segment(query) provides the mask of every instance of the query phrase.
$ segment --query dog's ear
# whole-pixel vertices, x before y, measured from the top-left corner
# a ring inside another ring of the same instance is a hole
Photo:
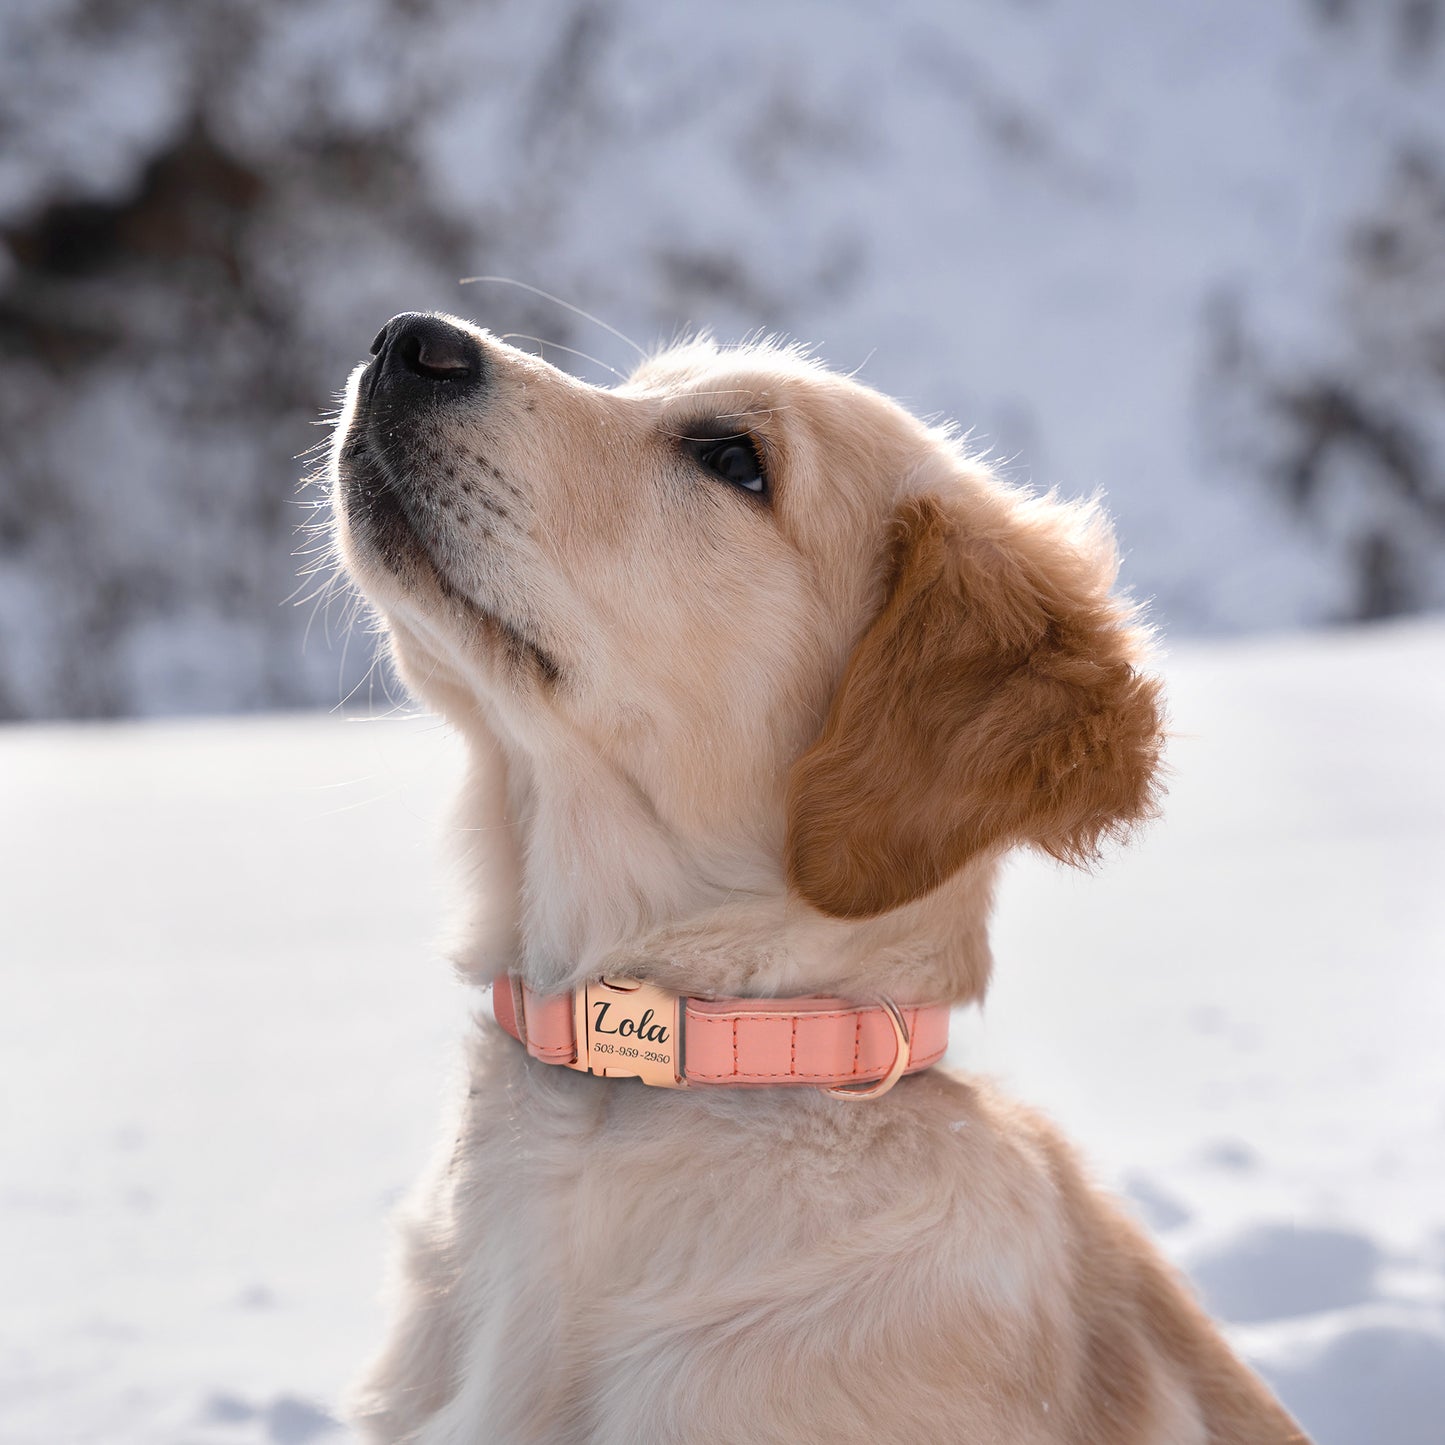
[[[790,886],[806,901],[833,917],[865,918],[899,906],[934,889],[974,857],[1027,842],[1071,863],[1091,860],[1105,836],[1123,833],[1153,812],[1162,730],[1159,684],[1135,670],[1143,639],[1127,605],[1109,596],[1115,568],[1112,540],[1090,509],[989,491],[920,497],[904,504],[895,520],[890,588],[881,612],[852,654],[819,739],[797,763],[789,783],[787,863]]]

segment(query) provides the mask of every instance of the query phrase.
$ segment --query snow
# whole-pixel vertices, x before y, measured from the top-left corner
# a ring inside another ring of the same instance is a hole
[[[459,1040],[476,999],[452,979],[435,946],[446,913],[445,820],[458,749],[433,720],[285,716],[239,721],[14,728],[0,733],[0,856],[5,924],[0,1050],[0,1437],[14,1445],[293,1445],[342,1437],[331,1417],[339,1391],[379,1338],[388,1211],[422,1169],[460,1079]],[[1324,1445],[1441,1445],[1445,1402],[1445,930],[1438,879],[1445,856],[1445,622],[1181,647],[1167,662],[1175,731],[1167,818],[1092,878],[1022,859],[1006,877],[995,926],[998,977],[986,1009],[958,1017],[951,1061],[988,1072],[1055,1115],[1195,1280],[1235,1338]]]
[[[0,306],[22,329],[0,356],[0,534],[12,559],[0,611],[0,717],[95,716],[330,702],[335,666],[296,648],[305,613],[273,609],[290,591],[286,497],[315,418],[390,313],[435,307],[600,357],[547,353],[601,383],[634,357],[613,335],[504,284],[458,285],[465,274],[498,274],[547,288],[650,346],[691,325],[733,339],[758,329],[791,334],[919,411],[952,416],[1018,478],[1080,496],[1104,489],[1129,553],[1128,576],[1177,636],[1268,629],[1445,606],[1445,421],[1439,361],[1445,251],[1445,35],[1435,0],[1049,4],[737,0],[720,28],[715,5],[634,0],[465,0],[129,5],[11,0],[0,8]],[[247,647],[216,625],[225,615],[253,631]],[[106,223],[49,211],[97,205]]]

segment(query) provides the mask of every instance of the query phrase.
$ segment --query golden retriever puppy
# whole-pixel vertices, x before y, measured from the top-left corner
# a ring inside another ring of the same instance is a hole
[[[478,1023],[456,1143],[411,1208],[393,1336],[354,1401],[356,1424],[370,1441],[462,1442],[974,1442],[978,1445],[1282,1445],[1303,1435],[1227,1345],[1136,1227],[1092,1187],[1050,1125],[979,1083],[929,1066],[942,1053],[949,1006],[981,999],[989,979],[988,914],[1000,858],[1022,845],[1077,863],[1151,814],[1161,737],[1159,685],[1139,668],[1143,638],[1127,604],[1110,595],[1116,564],[1109,528],[1094,508],[1016,492],[891,401],[785,347],[686,345],[649,360],[614,390],[591,387],[455,318],[407,313],[389,322],[351,382],[332,453],[339,548],[352,575],[385,619],[401,677],[471,743],[463,829],[474,845],[463,971],[494,988],[497,1020]]]

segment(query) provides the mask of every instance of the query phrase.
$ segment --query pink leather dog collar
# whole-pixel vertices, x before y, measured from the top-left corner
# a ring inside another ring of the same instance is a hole
[[[825,997],[781,999],[706,999],[683,997],[653,984],[625,979],[600,979],[564,995],[538,995],[512,974],[496,979],[492,999],[497,1022],[539,1060],[610,1077],[639,1077],[646,1083],[665,1087],[811,1085],[854,1098],[878,1097],[904,1074],[921,1071],[936,1063],[946,1050],[950,1013],[947,1003],[896,1008],[890,1001],[868,1006]]]

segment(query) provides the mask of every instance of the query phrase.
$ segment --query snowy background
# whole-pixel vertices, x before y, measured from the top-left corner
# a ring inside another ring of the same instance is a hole
[[[1445,603],[1445,0],[1046,0],[744,1],[728,6],[636,0],[5,0],[0,28],[0,717],[111,716],[332,704],[365,672],[364,643],[341,659],[293,595],[296,457],[320,436],[312,426],[387,315],[436,305],[557,346],[547,354],[602,382],[635,356],[617,337],[515,287],[458,280],[493,273],[545,287],[650,347],[693,325],[733,338],[759,326],[793,335],[920,410],[956,417],[1018,480],[1108,496],[1129,553],[1127,576],[1175,637],[1384,617]]]
[[[1445,0],[893,0],[650,4],[637,0],[0,0],[0,720],[39,723],[0,734],[0,1439],[20,1445],[293,1445],[336,1438],[335,1396],[377,1339],[385,1213],[420,1170],[455,1086],[468,998],[438,956],[452,740],[426,720],[357,723],[321,715],[80,727],[55,721],[366,705],[370,645],[297,589],[300,453],[383,319],[402,308],[458,310],[602,384],[636,355],[617,335],[515,285],[458,281],[493,274],[547,288],[649,348],[691,326],[788,332],[919,410],[958,418],[1012,479],[1107,496],[1127,552],[1125,577],[1171,638],[1175,775],[1166,822],[1094,880],[1021,861],[999,902],[999,980],[985,1016],[960,1018],[954,1056],[1056,1114],[1325,1445],[1445,1445],[1445,768],[1445,622],[1395,619],[1445,608]]]

